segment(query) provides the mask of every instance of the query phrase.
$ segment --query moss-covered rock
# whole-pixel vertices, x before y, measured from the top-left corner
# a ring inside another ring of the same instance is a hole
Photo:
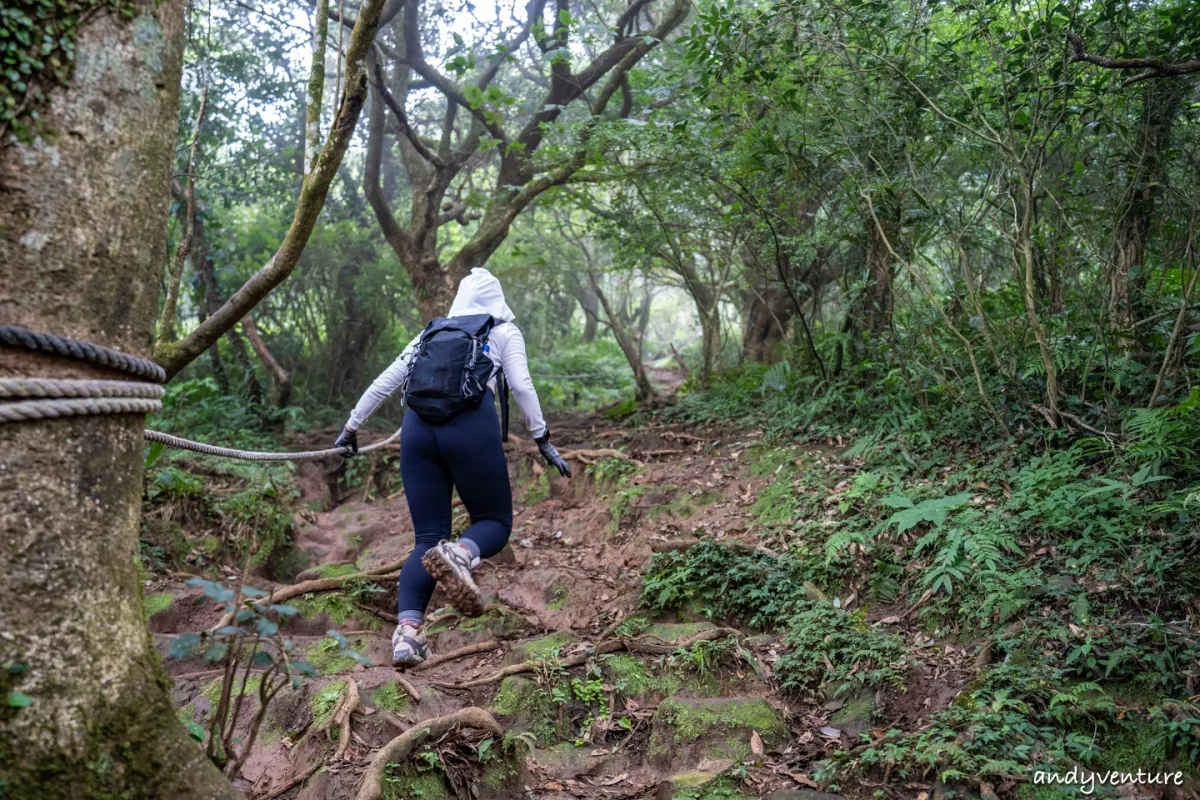
[[[662,642],[673,644],[679,644],[705,631],[714,629],[718,627],[709,621],[698,621],[683,623],[657,623],[648,627],[642,635],[648,638],[652,638]]]
[[[875,713],[874,691],[865,690],[849,699],[829,717],[830,725],[842,731],[853,739],[871,726],[871,720]]]
[[[733,779],[718,772],[696,770],[673,775],[659,785],[657,795],[660,800],[736,800],[755,796],[742,791]]]
[[[398,681],[392,680],[376,688],[371,695],[371,703],[380,708],[400,714],[406,714],[409,706],[409,698],[407,693],[400,685]]]
[[[509,650],[503,662],[507,665],[544,660],[552,656],[557,652],[561,652],[578,641],[578,637],[572,631],[559,631],[545,636],[517,643]]]
[[[493,707],[500,715],[512,718],[509,729],[520,731],[527,731],[534,734],[539,742],[545,745],[551,744],[566,734],[566,724],[560,719],[559,710],[549,693],[533,681],[519,676],[510,676],[503,681],[493,701]]]
[[[603,766],[607,756],[593,756],[593,747],[578,747],[568,741],[545,749],[539,748],[535,755],[537,763],[559,780],[573,780],[581,775],[594,774]]]
[[[486,634],[491,638],[506,638],[515,634],[522,626],[522,621],[518,616],[497,609],[493,609],[478,617],[451,618],[447,621],[436,621],[427,627],[427,634],[432,636],[454,630],[473,633]]]
[[[406,767],[402,769],[391,771],[387,776],[383,784],[383,795],[386,800],[450,800],[453,796],[442,772],[434,770],[419,771],[411,767]]]
[[[170,592],[162,592],[148,595],[143,598],[143,606],[145,614],[148,619],[154,615],[168,609],[172,604],[174,597]]]
[[[649,751],[651,758],[678,766],[696,764],[701,758],[726,758],[741,760],[749,756],[752,732],[757,732],[767,747],[781,746],[787,739],[787,730],[778,713],[767,701],[759,698],[683,698],[673,697],[662,702],[654,716]]]

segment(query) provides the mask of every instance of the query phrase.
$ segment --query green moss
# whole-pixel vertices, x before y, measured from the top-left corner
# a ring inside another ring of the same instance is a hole
[[[396,713],[403,714],[407,712],[409,704],[409,698],[406,691],[402,688],[398,682],[393,680],[386,683],[374,690],[371,696],[372,703],[376,706]]]
[[[167,610],[172,604],[174,597],[170,592],[161,592],[143,597],[143,606],[147,619],[160,612]]]
[[[1127,722],[1101,738],[1099,745],[1102,754],[1099,760],[1099,769],[1126,771],[1140,769],[1152,770],[1162,766],[1167,757],[1167,739],[1164,731],[1152,722]]]
[[[651,739],[651,754],[669,753],[673,746],[717,738],[705,756],[740,759],[748,756],[750,732],[757,731],[767,746],[781,744],[787,739],[787,729],[772,706],[765,700],[757,698],[686,699],[670,698],[661,703],[654,717],[654,729]]]
[[[389,770],[383,781],[383,795],[386,800],[449,800],[453,797],[441,771],[418,771],[408,766],[399,770]]]
[[[620,692],[628,697],[640,699],[655,697],[665,697],[676,693],[684,687],[684,682],[678,674],[669,671],[656,675],[645,662],[634,656],[626,654],[613,654],[602,657],[603,669]]]
[[[645,487],[639,486],[617,492],[610,501],[609,512],[612,521],[611,525],[614,530],[619,527],[624,517],[632,513],[634,500],[643,497],[646,491]]]
[[[761,490],[750,510],[751,515],[762,525],[783,525],[792,521],[796,496],[790,477],[780,477],[772,484]]]
[[[757,477],[764,477],[770,475],[791,475],[795,467],[795,453],[789,450],[765,446],[756,446],[745,449],[741,461],[750,467],[751,474]]]
[[[310,708],[315,725],[321,725],[330,719],[341,695],[346,687],[346,680],[337,680],[329,683],[318,690],[311,703]]]
[[[514,645],[505,658],[505,663],[510,664],[522,663],[532,661],[544,660],[552,656],[557,651],[561,651],[578,641],[578,637],[570,631],[559,631],[542,637],[528,640]]]
[[[737,786],[733,779],[727,776],[715,776],[711,773],[697,771],[673,775],[670,780],[674,790],[673,796],[674,800],[733,800],[737,798],[753,797],[753,795],[743,793]]]
[[[499,714],[515,719],[515,729],[528,731],[534,734],[540,743],[549,744],[555,741],[560,732],[557,710],[549,693],[530,680],[515,676],[511,676],[504,679],[493,701],[493,706]]]
[[[313,570],[319,578],[334,577],[338,577],[355,573],[360,572],[359,568],[354,564],[329,564],[318,566]]]
[[[849,700],[828,719],[832,723],[859,722],[868,722],[874,714],[875,708],[873,700],[867,694]]]
[[[222,540],[218,537],[214,536],[206,536],[200,539],[199,546],[207,556],[212,557],[216,556],[222,550],[223,544]]]
[[[240,695],[247,694],[256,698],[261,681],[261,676],[251,675],[243,682],[240,676],[234,678],[234,688],[231,694],[231,698],[235,698]],[[223,677],[218,677],[200,692],[206,698],[214,709],[219,703],[223,685]]]
[[[290,604],[295,607],[302,618],[310,620],[317,618],[326,613],[334,624],[344,624],[348,618],[355,614],[356,608],[350,597],[342,591],[329,591],[331,592],[310,593],[293,600]]]
[[[685,623],[656,623],[648,627],[644,632],[643,636],[652,637],[662,642],[676,644],[687,640],[707,630],[713,630],[717,627],[713,623],[705,621]]]
[[[547,609],[554,611],[562,610],[567,607],[569,600],[569,589],[564,585],[556,585],[552,592],[553,600],[547,605]]]
[[[335,674],[352,668],[358,662],[352,657],[343,653],[337,642],[328,638],[323,640],[311,651],[306,656],[308,661],[323,675]],[[349,641],[349,649],[361,652],[363,645],[363,641],[360,637]]]

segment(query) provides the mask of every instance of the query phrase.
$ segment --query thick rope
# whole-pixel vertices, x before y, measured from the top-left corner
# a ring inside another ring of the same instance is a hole
[[[0,403],[0,423],[29,421],[85,415],[152,413],[162,410],[163,387],[154,384],[106,380],[38,378],[0,378],[0,399],[17,398],[34,398],[10,403]],[[154,362],[98,345],[14,326],[0,326],[0,344],[59,355],[109,367],[162,382],[166,379],[165,371]],[[151,430],[144,430],[144,440],[168,446],[225,458],[255,461],[298,461],[350,455],[350,448],[344,447],[294,453],[277,453],[241,450],[214,446]],[[393,435],[381,441],[359,448],[359,454],[385,447],[399,439],[401,431],[397,430]]]
[[[147,430],[143,434],[146,441],[158,442],[168,446],[214,456],[233,459],[254,461],[313,460],[333,456],[347,456],[350,452],[350,448],[344,447],[294,453],[279,453],[248,451],[214,446],[155,431]],[[394,434],[381,441],[358,448],[359,455],[387,446],[400,438],[401,431],[397,430]]]
[[[166,381],[166,374],[162,367],[152,361],[98,345],[56,335],[32,331],[21,327],[2,325],[0,329],[0,344],[53,354],[100,365],[150,379],[160,383]]]
[[[0,422],[19,422],[85,415],[120,414],[147,414],[161,410],[162,404],[158,399],[108,397],[103,398],[55,399],[42,399],[4,404],[0,404]]]
[[[112,380],[33,378],[0,378],[0,398],[50,398],[54,399],[92,397],[146,398],[157,399],[163,396],[164,390],[161,385]]]

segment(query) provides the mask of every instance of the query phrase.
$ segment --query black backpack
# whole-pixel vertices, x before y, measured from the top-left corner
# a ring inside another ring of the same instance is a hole
[[[492,315],[480,314],[448,318],[434,318],[421,334],[409,373],[404,397],[406,404],[425,421],[434,425],[443,424],[461,412],[477,407],[482,400],[495,367],[486,350],[489,335],[495,323]]]

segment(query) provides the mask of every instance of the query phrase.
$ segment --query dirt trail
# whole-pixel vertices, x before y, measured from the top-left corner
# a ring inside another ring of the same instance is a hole
[[[732,782],[729,770],[749,764],[738,786],[747,796],[802,797],[808,785],[807,766],[869,726],[867,718],[830,722],[836,709],[800,706],[775,691],[769,674],[780,645],[770,635],[747,638],[741,645],[745,658],[714,672],[699,672],[660,652],[621,653],[589,659],[588,651],[620,621],[647,616],[639,610],[640,570],[656,546],[703,532],[718,539],[749,538],[749,507],[767,478],[752,477],[739,458],[760,436],[755,432],[692,430],[677,426],[631,430],[596,414],[552,420],[559,448],[586,454],[573,460],[574,481],[548,477],[530,441],[516,438],[507,446],[516,503],[511,548],[482,566],[476,579],[499,609],[477,619],[461,619],[447,612],[429,625],[435,655],[495,639],[499,648],[404,675],[422,694],[419,704],[405,698],[389,662],[395,586],[373,595],[323,594],[293,601],[302,610],[283,630],[305,654],[319,650],[329,628],[339,629],[377,666],[365,667],[320,651],[312,659],[324,675],[275,700],[258,743],[237,780],[248,796],[261,797],[304,773],[320,759],[328,765],[283,795],[298,798],[351,797],[374,750],[421,721],[473,706],[491,710],[509,733],[510,748],[484,744],[488,756],[476,766],[480,734],[453,734],[433,747],[441,758],[410,758],[385,787],[385,797],[568,798],[700,797]],[[296,540],[318,566],[350,561],[365,569],[403,558],[414,541],[404,498],[401,493],[364,502],[358,497],[327,511],[306,510],[296,518]],[[177,581],[146,590],[177,595],[171,606],[150,618],[164,650],[171,634],[211,626],[220,610]],[[204,724],[215,696],[214,676],[183,677],[206,669],[202,661],[169,662],[181,717]],[[345,761],[335,761],[336,737],[307,735],[348,679],[355,681],[363,704],[350,723],[352,733]],[[634,621],[637,640],[663,652],[715,626],[701,618]],[[299,475],[310,508],[328,500],[320,467],[308,464]],[[473,688],[454,688],[526,660],[542,664],[532,672]],[[585,451],[619,448],[639,463],[591,458]],[[546,667],[548,656],[589,662],[567,671]],[[429,609],[434,613],[446,604],[439,592]],[[273,588],[267,580],[252,580],[261,589]],[[618,473],[640,465],[620,483]],[[466,527],[459,507],[455,523]]]

